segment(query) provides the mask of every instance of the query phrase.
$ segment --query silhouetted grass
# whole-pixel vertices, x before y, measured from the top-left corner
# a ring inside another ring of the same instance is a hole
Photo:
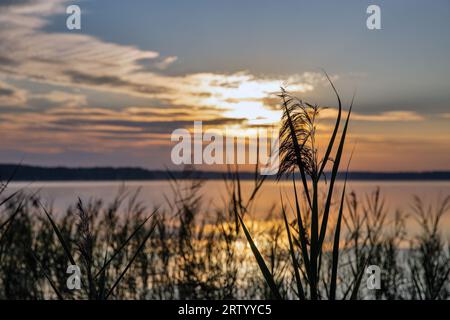
[[[266,266],[266,276],[271,279],[281,299],[310,298],[307,269],[303,256],[297,219],[289,221],[288,214],[297,205],[303,210],[309,206],[305,196],[299,197],[291,210],[286,199],[281,211],[271,210],[263,220],[253,220],[252,201],[258,201],[258,195],[249,203],[246,197],[252,194],[252,190],[239,194],[236,182],[228,179],[225,185],[235,194],[235,201],[231,193],[227,203],[214,209],[200,206],[203,202],[200,192],[202,188],[200,181],[173,181],[174,193],[167,196],[171,206],[160,207],[155,214],[137,201],[137,195],[122,190],[110,205],[94,199],[85,203],[77,202],[65,212],[55,212],[36,195],[20,192],[3,205],[0,222],[9,221],[9,227],[2,230],[0,245],[0,299],[237,299],[241,298],[256,299],[275,298],[263,275],[247,241],[250,236]],[[318,299],[329,299],[334,290],[331,283],[336,283],[335,298],[358,298],[393,299],[447,299],[449,295],[449,261],[448,248],[439,232],[439,223],[443,213],[433,214],[434,210],[445,212],[448,208],[448,200],[430,211],[427,206],[414,205],[425,213],[416,216],[428,220],[428,224],[419,219],[422,232],[407,239],[404,214],[390,212],[385,207],[379,190],[360,201],[354,193],[346,197],[346,210],[339,211],[342,193],[334,203],[331,216],[335,222],[342,213],[341,238],[339,249],[339,263],[334,271],[336,256],[336,230],[330,230],[328,238],[324,241],[319,278]],[[379,265],[382,271],[382,290],[372,291],[366,290],[364,285],[353,295],[356,280],[363,282],[363,263]],[[71,259],[81,268],[82,280],[81,290],[68,290],[66,283],[68,275],[66,271]],[[245,220],[247,232],[236,228],[235,210],[240,206]],[[310,229],[311,219],[304,213],[303,228]],[[42,207],[46,210],[58,230],[60,237]],[[310,248],[309,234],[304,240]],[[289,230],[287,238],[282,234]],[[66,243],[63,247],[60,238]]]
[[[397,286],[401,280],[397,278],[401,270],[399,263],[399,244],[397,238],[401,236],[401,230],[383,240],[383,229],[386,225],[386,214],[378,189],[367,202],[368,208],[362,218],[356,211],[356,198],[352,198],[354,207],[349,209],[349,217],[345,217],[344,213],[346,178],[337,208],[337,219],[331,229],[329,225],[332,200],[335,194],[335,183],[343,153],[353,102],[352,100],[339,137],[339,129],[341,125],[342,103],[334,84],[326,75],[337,98],[338,104],[338,112],[335,124],[323,157],[319,159],[317,128],[317,120],[321,111],[321,107],[303,101],[291,95],[282,88],[280,95],[283,111],[280,135],[280,150],[281,162],[278,177],[287,174],[292,175],[295,200],[295,223],[290,224],[287,219],[282,198],[281,197],[282,214],[286,231],[296,288],[295,293],[299,299],[356,299],[360,297],[368,297],[368,292],[361,295],[360,288],[367,265],[375,264],[385,268],[383,274],[384,288],[376,292],[376,298],[403,298],[397,287],[387,289],[386,285]],[[443,213],[448,210],[448,198],[444,201],[435,214],[430,216],[431,208],[426,212],[416,198],[414,209],[424,229],[418,249],[412,249],[412,253],[418,251],[418,257],[411,260],[416,262],[422,259],[420,267],[413,263],[410,270],[414,289],[409,291],[409,296],[430,299],[448,296],[448,278],[450,271],[450,264],[441,238],[436,235],[438,223]],[[259,267],[274,298],[281,298],[274,274],[270,273],[265,261],[243,220],[243,212],[239,195],[235,208],[245,234]],[[306,203],[302,211],[297,192],[295,175],[298,171]],[[348,227],[347,242],[344,247],[340,248],[342,219]],[[348,269],[350,265],[351,272],[345,272],[345,279],[338,279],[338,269]],[[328,182],[323,173],[329,163],[331,174]],[[396,214],[396,229],[403,225],[401,215]],[[327,189],[323,203],[319,202],[321,189]],[[296,237],[292,242],[291,229],[297,224]],[[325,248],[327,235],[332,248]],[[346,267],[340,268],[343,260],[347,260]],[[239,175],[234,179],[239,187]],[[233,194],[233,204],[237,197]],[[334,237],[329,236],[334,229]],[[294,241],[298,247],[292,246]]]
[[[319,160],[317,140],[317,119],[321,110],[319,106],[305,102],[289,94],[282,87],[280,97],[282,102],[283,114],[280,132],[280,150],[281,162],[278,177],[287,174],[292,175],[294,192],[297,193],[295,186],[295,171],[298,170],[303,188],[303,192],[306,196],[308,215],[311,219],[309,233],[304,227],[305,213],[301,213],[297,195],[295,197],[296,214],[298,226],[300,250],[299,251],[302,256],[304,272],[306,276],[304,284],[297,275],[299,266],[297,261],[293,260],[294,273],[296,277],[299,299],[307,298],[302,287],[308,287],[309,298],[315,300],[320,299],[321,271],[321,263],[324,241],[326,235],[335,182],[343,152],[353,101],[350,107],[339,139],[336,141],[341,123],[342,105],[340,97],[334,85],[326,75],[336,95],[338,102],[338,113],[334,129],[328,142],[324,156]],[[334,243],[332,267],[332,274],[330,287],[325,289],[329,294],[330,299],[335,299],[339,250],[339,237],[345,193],[345,183],[340,207]],[[247,236],[253,251],[266,280],[274,295],[278,297],[278,290],[274,285],[274,281],[267,272],[267,268],[250,236]],[[328,163],[331,163],[331,175],[325,203],[322,210],[319,203],[319,188],[322,183],[327,184],[323,173]],[[290,246],[291,257],[295,257],[297,253],[293,246]],[[291,243],[289,225],[285,223],[289,241]],[[331,155],[335,147],[337,141],[337,148],[332,161]],[[354,291],[358,290],[359,281],[355,281]],[[308,244],[306,238],[311,239]],[[242,223],[244,230],[246,226]]]

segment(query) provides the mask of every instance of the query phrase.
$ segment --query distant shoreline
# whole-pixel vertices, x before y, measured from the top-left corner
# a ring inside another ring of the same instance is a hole
[[[115,181],[169,180],[169,173],[164,170],[151,170],[134,167],[125,167],[121,168],[109,167],[81,167],[77,168],[61,167],[46,167],[26,165],[6,164],[0,164],[0,180],[4,182],[10,180],[15,182],[26,181]],[[349,180],[372,181],[450,181],[450,171],[410,172],[371,172],[355,171],[349,173]],[[205,171],[188,172],[178,171],[171,171],[170,175],[177,179],[199,179],[212,180],[223,179],[226,174],[225,172]],[[254,180],[254,172],[241,172],[239,177],[243,180]],[[340,180],[344,178],[344,173],[340,173],[337,178]],[[268,179],[273,180],[276,176],[268,176]]]

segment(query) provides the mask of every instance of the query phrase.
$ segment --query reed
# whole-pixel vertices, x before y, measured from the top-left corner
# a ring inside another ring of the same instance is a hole
[[[321,297],[320,288],[321,262],[325,237],[326,237],[332,200],[335,187],[335,183],[343,153],[353,102],[351,103],[339,137],[339,129],[341,125],[342,107],[341,99],[333,83],[325,72],[325,74],[336,96],[338,104],[338,112],[335,124],[324,154],[320,159],[318,148],[317,121],[322,108],[299,99],[291,95],[282,88],[279,95],[283,110],[280,133],[280,150],[281,161],[278,178],[284,175],[292,175],[295,200],[296,219],[298,226],[298,233],[299,253],[292,243],[290,227],[283,208],[283,216],[290,246],[289,249],[292,261],[297,287],[297,294],[300,299],[310,298],[315,301]],[[326,290],[330,299],[335,299],[339,258],[339,249],[340,233],[345,194],[345,182],[341,198],[338,217],[335,228],[331,282]],[[247,230],[241,216],[237,212],[244,231],[260,268],[268,285],[272,291],[274,297],[281,298],[273,278]],[[328,164],[331,164],[331,174],[325,203],[322,210],[319,202],[319,194],[321,185],[327,183],[324,172]],[[295,172],[299,173],[302,190],[306,197],[307,203],[307,213],[301,212],[295,180]],[[302,268],[306,277],[304,283],[300,278],[299,263],[296,258],[299,254],[302,258]],[[358,291],[361,276],[357,275],[354,285],[353,292]],[[305,216],[311,217],[310,230],[305,230]]]
[[[56,212],[37,195],[20,192],[3,205],[0,217],[1,225],[15,214],[7,229],[3,229],[0,244],[0,299],[253,299],[277,298],[284,299],[311,298],[308,274],[302,252],[298,221],[289,219],[290,209],[297,213],[296,203],[303,214],[303,229],[310,230],[311,226],[306,195],[299,196],[291,209],[284,193],[280,211],[271,208],[265,218],[256,220],[253,216],[257,202],[262,200],[254,190],[244,190],[233,177],[237,174],[233,171],[224,184],[231,194],[215,209],[205,206],[201,196],[201,182],[173,181],[174,193],[166,195],[170,205],[150,210],[137,203],[137,193],[119,192],[116,200],[109,204],[93,199],[85,203],[78,201],[64,212]],[[333,208],[331,228],[324,243],[320,264],[318,299],[330,299],[334,289],[336,299],[447,299],[450,291],[448,248],[439,230],[444,212],[448,212],[448,203],[438,202],[432,207],[422,204],[418,221],[422,229],[419,234],[409,237],[405,229],[406,215],[399,212],[392,212],[386,207],[379,189],[361,199],[353,192],[345,197],[345,210],[339,211],[342,206],[342,189]],[[381,290],[368,292],[363,285],[356,294],[353,288],[363,281],[361,269],[364,262],[378,265],[383,269]],[[69,254],[82,270],[82,290],[68,290],[66,269],[70,261]],[[310,238],[307,232],[304,240],[310,253]],[[266,267],[265,275],[260,271],[262,262]],[[260,256],[260,264],[253,257],[255,253]],[[416,217],[415,211],[410,208],[410,217]],[[340,230],[336,223],[342,214]],[[267,279],[273,279],[272,288],[267,283]],[[335,244],[337,237],[341,238],[339,246]],[[427,224],[423,224],[422,218],[427,218]]]

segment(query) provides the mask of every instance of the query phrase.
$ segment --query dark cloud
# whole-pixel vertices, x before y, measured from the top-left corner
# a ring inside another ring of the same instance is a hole
[[[0,65],[5,66],[5,65],[8,66],[17,66],[19,64],[18,62],[14,60],[4,56],[0,56]]]
[[[155,111],[143,110],[145,111],[136,110],[128,113],[134,116],[148,116],[146,117],[155,116],[167,116],[174,117],[189,116],[192,114],[188,112],[178,112],[162,113],[159,111]]]
[[[118,77],[112,76],[101,76],[91,75],[84,73],[76,71],[71,70],[64,73],[69,76],[71,80],[75,83],[93,85],[100,85],[123,86],[128,86],[131,84],[128,82],[123,80]]]
[[[163,107],[156,107],[154,111],[147,108],[141,110],[138,108],[134,108],[132,110],[123,109],[123,115],[128,115],[144,117],[186,117],[191,116],[191,113],[184,111],[176,111],[166,112]],[[91,110],[86,108],[81,111],[80,110],[67,108],[68,109],[58,109],[52,110],[50,114],[56,116],[77,117],[81,115],[88,117],[93,116],[110,116],[114,113],[112,109],[108,108],[96,108]]]
[[[81,114],[79,110],[73,109],[75,110],[59,110],[53,111],[50,113],[51,115],[60,116],[80,116],[80,114]],[[110,110],[106,110],[105,108],[105,111],[96,110],[94,111],[89,111],[87,112],[83,111],[82,114],[86,116],[107,116]]]
[[[8,84],[9,83],[1,82],[0,80],[0,105],[2,108],[2,112],[6,112],[3,108],[3,107],[22,105],[25,103],[26,99],[24,91],[17,88]]]
[[[104,139],[102,140],[117,141],[127,141],[131,142],[142,141],[148,141],[155,140],[147,136],[141,136],[134,134],[113,134],[111,135],[102,135],[98,138]]]
[[[213,95],[209,92],[200,92],[196,93],[193,93],[190,95],[198,97],[207,98],[211,97]]]
[[[239,118],[218,118],[216,119],[204,121],[203,122],[204,125],[218,125],[237,124],[241,124],[247,121],[247,119]]]
[[[2,115],[0,115],[0,121],[2,121],[6,118],[3,117],[3,115],[12,114],[23,114],[28,113],[31,111],[27,108],[17,108],[17,106],[4,104],[0,104],[1,110]]]
[[[30,0],[1,0],[0,3],[0,8],[3,7],[17,6],[21,6],[29,4],[34,2],[36,1]]]
[[[104,86],[119,87],[128,88],[133,91],[144,94],[152,94],[164,92],[168,90],[165,88],[148,85],[142,85],[127,81],[115,76],[101,75],[92,75],[74,70],[70,70],[65,72],[66,75],[69,76],[71,81],[76,84],[98,86]]]
[[[280,102],[280,98],[276,96],[271,96],[273,97],[267,97],[262,99],[262,101],[265,107],[270,110],[279,110],[281,109]]]
[[[194,120],[157,121],[135,121],[116,119],[90,119],[68,118],[66,119],[61,119],[53,121],[52,123],[65,131],[72,129],[97,126],[111,126],[127,128],[133,128],[138,129],[142,132],[151,133],[170,133],[176,129],[181,128],[188,128],[193,127]],[[218,118],[215,119],[203,121],[203,126],[219,126],[229,124],[243,124],[247,119],[231,118]],[[58,127],[53,129],[58,130]]]
[[[241,83],[240,81],[223,81],[215,80],[211,82],[211,85],[226,88],[240,88],[238,87],[242,84]]]
[[[15,92],[14,90],[7,88],[1,88],[0,86],[0,96],[13,96]]]

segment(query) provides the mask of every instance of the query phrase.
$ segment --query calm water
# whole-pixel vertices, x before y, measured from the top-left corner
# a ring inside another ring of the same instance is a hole
[[[52,204],[56,213],[63,211],[70,205],[76,203],[78,196],[85,201],[100,198],[107,202],[113,199],[123,185],[131,192],[141,188],[139,199],[150,208],[157,206],[165,206],[167,199],[173,199],[169,182],[165,181],[112,182],[55,182],[13,183],[8,186],[8,192],[13,192],[19,188],[33,192],[37,192],[47,204]],[[366,194],[374,191],[377,186],[381,188],[382,193],[386,201],[386,207],[393,216],[395,209],[399,209],[409,213],[412,195],[418,195],[428,203],[436,204],[438,200],[450,194],[450,181],[429,182],[423,181],[418,182],[404,181],[387,182],[367,181],[350,181],[348,185],[348,191],[354,191],[362,198]],[[274,205],[279,207],[281,190],[285,199],[292,199],[291,182],[285,181],[276,183],[269,180],[260,190],[254,210],[255,216],[265,216]],[[222,208],[227,201],[225,185],[223,181],[206,181],[201,190],[205,206],[210,209]],[[450,212],[443,218],[442,231],[450,236]],[[242,181],[243,195],[251,193],[253,181]],[[413,231],[417,226],[410,220],[407,227]],[[338,189],[343,185],[338,182]],[[187,185],[188,181],[183,183]]]

